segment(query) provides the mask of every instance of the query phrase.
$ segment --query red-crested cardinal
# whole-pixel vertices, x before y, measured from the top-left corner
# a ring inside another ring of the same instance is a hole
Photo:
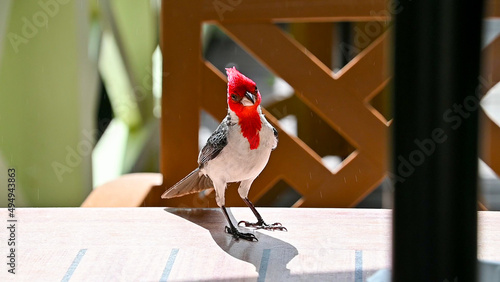
[[[287,230],[280,223],[266,224],[248,197],[249,190],[252,183],[265,167],[269,159],[271,151],[277,147],[278,139],[278,132],[266,119],[261,110],[261,96],[255,83],[234,68],[225,68],[228,76],[228,88],[227,92],[228,114],[209,138],[199,154],[198,159],[198,167],[175,185],[165,191],[162,196],[163,199],[177,197],[211,188],[215,189],[217,203],[230,225],[225,227],[225,231],[238,240],[240,238],[251,241],[258,240],[252,233],[240,233],[232,222],[225,207],[225,191],[229,182],[241,182],[238,191],[240,196],[257,218],[257,223],[250,223],[246,221],[239,221],[238,226],[242,223],[247,227],[271,230]]]

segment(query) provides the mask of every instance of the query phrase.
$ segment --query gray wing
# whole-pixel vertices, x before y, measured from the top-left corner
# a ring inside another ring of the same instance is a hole
[[[275,139],[276,139],[276,146],[273,147],[272,150],[275,150],[277,146],[279,139],[278,135],[278,131],[273,127],[272,127]]]
[[[208,139],[206,145],[202,149],[199,155],[198,159],[198,163],[200,168],[207,162],[217,157],[222,150],[227,144],[227,137],[230,125],[231,125],[230,117],[228,114],[221,123]]]
[[[207,176],[200,173],[200,168],[202,168],[205,163],[217,157],[222,150],[227,144],[227,138],[229,127],[232,125],[229,114],[221,123],[208,139],[206,144],[201,151],[198,158],[199,167],[193,171],[183,179],[176,184],[165,191],[161,197],[164,199],[183,196],[189,194],[198,192],[210,188],[214,188],[212,180]]]

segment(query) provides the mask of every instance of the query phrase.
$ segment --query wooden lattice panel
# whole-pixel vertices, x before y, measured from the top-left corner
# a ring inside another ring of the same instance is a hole
[[[299,139],[284,132],[272,114],[264,110],[268,120],[279,130],[280,138],[278,149],[273,152],[269,163],[264,171],[253,184],[250,194],[251,200],[255,202],[265,195],[274,184],[283,179],[303,196],[294,206],[323,207],[352,207],[375,188],[387,174],[388,143],[389,122],[369,104],[370,100],[386,86],[390,79],[388,68],[388,47],[390,30],[377,37],[366,48],[338,73],[333,76],[331,70],[305,48],[281,31],[274,22],[287,22],[384,21],[391,15],[387,3],[381,0],[369,1],[309,1],[261,0],[251,1],[164,1],[162,5],[162,21],[161,28],[164,65],[161,140],[161,171],[164,183],[150,192],[146,200],[146,205],[157,205],[203,207],[216,205],[214,201],[192,195],[160,202],[160,194],[196,167],[200,110],[204,109],[220,121],[226,113],[225,93],[226,89],[225,76],[202,58],[201,25],[205,22],[215,23],[270,70],[290,84],[304,103],[357,149],[342,163],[335,174],[324,166],[319,156]],[[500,170],[498,147],[493,146],[493,140],[499,140],[500,130],[486,116],[486,126],[483,158],[498,174]],[[239,206],[243,204],[235,191],[226,193],[226,205]],[[497,59],[490,69],[498,82],[498,47],[489,51]],[[489,5],[494,8],[491,16],[498,16],[497,1],[490,1]]]

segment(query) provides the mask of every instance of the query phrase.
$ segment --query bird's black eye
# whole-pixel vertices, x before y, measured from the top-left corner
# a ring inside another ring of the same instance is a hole
[[[231,97],[233,101],[236,101],[237,100],[237,96],[235,94],[231,94]]]

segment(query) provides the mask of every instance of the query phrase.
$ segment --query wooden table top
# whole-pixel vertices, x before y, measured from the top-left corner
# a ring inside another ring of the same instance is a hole
[[[390,267],[391,253],[391,211],[376,209],[326,209],[286,208],[257,208],[268,223],[281,222],[289,231],[254,231],[259,242],[237,241],[224,232],[225,220],[219,209],[125,208],[18,208],[15,215],[16,265],[16,275],[7,272],[8,266],[3,262],[0,274],[1,281],[182,281],[364,281],[379,269]],[[500,212],[479,212],[479,259],[500,261]],[[256,221],[248,208],[230,208],[236,220]],[[2,226],[0,233],[2,257],[6,257],[9,230]],[[8,209],[1,209],[0,214],[7,226]]]

